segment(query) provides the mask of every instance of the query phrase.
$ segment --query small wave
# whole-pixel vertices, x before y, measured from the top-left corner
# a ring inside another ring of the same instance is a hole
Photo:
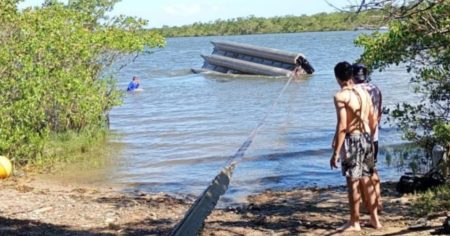
[[[183,165],[197,164],[204,163],[211,163],[224,162],[230,158],[229,156],[207,156],[209,157],[192,158],[184,159],[166,160],[159,162],[149,164],[147,167],[162,167],[166,166]]]
[[[300,151],[288,152],[284,152],[272,153],[264,154],[248,157],[245,158],[244,161],[256,161],[261,160],[268,161],[266,160],[274,161],[289,158],[296,158],[308,156],[308,157],[315,156],[323,156],[328,154],[331,153],[331,148],[327,148],[325,149],[305,150]]]
[[[177,69],[175,70],[152,70],[145,72],[147,73],[149,78],[159,78],[163,77],[168,78],[178,77],[182,76],[191,75],[192,73],[190,69]]]
[[[208,72],[203,72],[199,74],[202,75],[206,78],[212,79],[223,78],[247,78],[251,79],[260,78],[279,79],[287,79],[287,77],[285,76],[273,76],[261,75],[241,74],[228,74],[211,71],[206,71]]]

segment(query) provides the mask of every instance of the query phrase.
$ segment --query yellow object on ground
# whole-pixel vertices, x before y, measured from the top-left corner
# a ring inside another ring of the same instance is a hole
[[[6,178],[10,176],[12,171],[12,165],[11,161],[7,158],[3,156],[0,156],[0,179],[2,179]]]

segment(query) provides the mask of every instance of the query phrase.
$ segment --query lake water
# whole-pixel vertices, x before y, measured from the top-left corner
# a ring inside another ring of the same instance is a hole
[[[275,109],[271,111],[241,163],[236,168],[229,190],[221,201],[239,202],[248,194],[270,189],[287,189],[296,187],[338,185],[345,184],[340,170],[330,170],[331,141],[334,133],[336,118],[332,97],[339,88],[334,78],[333,66],[341,60],[355,61],[363,50],[354,46],[353,41],[361,31],[348,32],[326,32],[239,36],[168,38],[166,47],[140,57],[133,63],[121,71],[118,77],[120,87],[125,88],[133,75],[139,75],[144,92],[126,95],[123,105],[115,108],[110,112],[111,130],[118,135],[110,140],[110,144],[120,147],[110,154],[116,163],[105,172],[99,171],[101,176],[91,181],[124,184],[130,190],[137,189],[148,192],[166,192],[174,194],[190,194],[199,195],[224,166],[260,121],[280,92],[287,79],[265,77],[257,78],[244,76],[236,78],[189,73],[191,67],[202,67],[203,61],[199,54],[210,54],[213,48],[209,41],[216,40],[228,40],[303,53],[317,71],[313,75],[291,82]],[[409,86],[409,76],[400,68],[394,68],[382,73],[376,73],[372,76],[373,82],[382,89],[385,107],[402,100],[412,97]],[[400,133],[384,124],[380,134],[380,149],[401,143]],[[386,165],[384,155],[379,155],[379,168],[382,180],[397,180],[400,174],[396,168]]]

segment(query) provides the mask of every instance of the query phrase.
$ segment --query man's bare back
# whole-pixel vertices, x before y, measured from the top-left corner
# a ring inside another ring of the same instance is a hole
[[[373,107],[370,96],[367,92],[359,87],[353,86],[341,89],[335,96],[335,101],[340,109],[345,109],[346,116],[346,133],[348,134],[368,132],[373,135],[377,120],[374,113]]]

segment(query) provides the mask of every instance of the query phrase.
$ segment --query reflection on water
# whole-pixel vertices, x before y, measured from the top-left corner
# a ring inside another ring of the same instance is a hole
[[[112,183],[120,183],[146,191],[193,194],[200,194],[244,141],[263,116],[286,82],[286,78],[257,77],[253,76],[223,76],[190,74],[189,69],[203,64],[200,54],[208,54],[212,49],[210,41],[219,39],[247,43],[303,53],[316,69],[316,73],[292,82],[274,110],[270,114],[248,151],[242,163],[237,167],[229,190],[224,199],[228,201],[238,200],[247,194],[270,188],[280,189],[304,186],[322,186],[343,184],[344,180],[339,171],[331,171],[329,167],[330,148],[336,120],[332,97],[338,89],[333,73],[333,68],[336,63],[343,60],[354,61],[363,50],[353,47],[352,43],[359,32],[333,32],[263,35],[181,38],[168,39],[167,47],[139,58],[119,74],[119,85],[124,88],[134,74],[141,77],[143,92],[127,95],[123,105],[112,110],[110,115],[112,132],[120,134],[121,138],[112,138],[109,142],[123,146],[110,155],[116,165],[105,169],[109,178],[98,178],[99,182],[106,179]],[[402,99],[411,98],[408,84],[409,78],[397,67],[382,74],[374,74],[372,80],[382,89],[385,105],[391,105]],[[380,146],[385,146],[401,143],[399,132],[384,124],[380,134]],[[396,179],[399,175],[394,168],[388,168],[382,160],[379,167],[383,180]],[[100,175],[105,173],[99,170]]]

